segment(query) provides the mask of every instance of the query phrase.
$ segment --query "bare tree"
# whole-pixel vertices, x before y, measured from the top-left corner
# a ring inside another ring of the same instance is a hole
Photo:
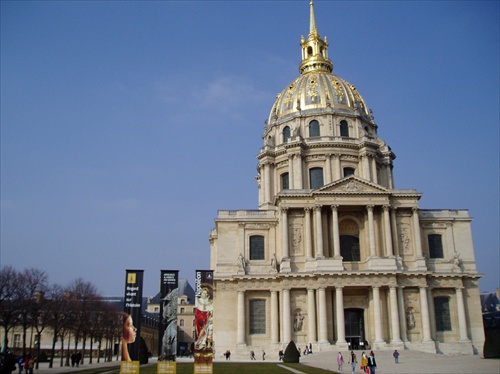
[[[19,323],[19,312],[20,306],[17,297],[17,289],[19,285],[19,273],[11,266],[0,268],[0,322],[4,330],[4,338],[2,346],[3,346],[2,351],[7,349],[8,345],[8,331]]]
[[[45,272],[39,269],[33,268],[29,268],[18,274],[18,285],[16,288],[16,299],[18,300],[19,310],[19,321],[22,327],[22,353],[24,357],[26,354],[26,334],[29,327],[33,326],[34,320],[38,313],[39,304],[35,301],[40,292],[45,292],[47,287],[47,276]]]
[[[53,339],[49,367],[52,368],[54,360],[56,344],[59,336],[64,336],[64,332],[69,320],[68,315],[70,305],[69,298],[69,294],[66,289],[56,284],[49,289],[49,301],[47,304],[47,310],[50,326],[53,331]]]
[[[92,304],[99,298],[97,288],[91,283],[83,280],[82,278],[78,278],[71,283],[69,287],[69,291],[71,295],[72,309],[76,317],[74,321],[73,330],[75,341],[75,351],[79,350],[78,349],[79,338],[83,338],[82,358],[81,362],[83,365],[86,345],[86,340],[89,327],[93,322],[92,319]]]

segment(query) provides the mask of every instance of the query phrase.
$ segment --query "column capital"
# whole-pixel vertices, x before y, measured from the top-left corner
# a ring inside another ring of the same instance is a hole
[[[279,208],[281,213],[287,213],[287,212],[289,209],[289,207],[284,206],[280,206]]]
[[[339,206],[338,204],[334,204],[330,205],[332,211],[337,211]]]
[[[313,209],[310,207],[304,207],[304,211],[307,212],[309,212]]]
[[[314,210],[317,211],[322,209],[322,205],[317,204],[317,205],[314,206]]]
[[[387,211],[392,207],[388,204],[383,205],[382,207],[384,211]]]
[[[366,208],[368,211],[373,211],[374,207],[374,206],[372,203],[371,205],[367,205]]]
[[[419,207],[412,207],[411,209],[413,213],[415,213],[419,211]]]

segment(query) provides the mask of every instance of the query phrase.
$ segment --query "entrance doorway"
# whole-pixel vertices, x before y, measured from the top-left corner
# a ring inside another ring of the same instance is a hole
[[[347,341],[351,350],[366,349],[365,337],[364,324],[364,310],[357,308],[349,308],[344,310],[345,328],[346,341]]]

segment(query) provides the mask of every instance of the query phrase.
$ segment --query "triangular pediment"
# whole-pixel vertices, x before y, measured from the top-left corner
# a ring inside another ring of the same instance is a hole
[[[320,188],[313,192],[322,194],[327,193],[358,194],[385,194],[389,193],[389,190],[381,186],[363,179],[357,176],[351,175],[331,183]]]

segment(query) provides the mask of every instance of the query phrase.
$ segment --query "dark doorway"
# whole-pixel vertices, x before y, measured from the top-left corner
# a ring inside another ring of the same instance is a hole
[[[357,308],[350,308],[344,310],[345,325],[345,330],[346,340],[349,344],[350,349],[354,350],[366,348],[365,342],[364,321],[364,310]]]

